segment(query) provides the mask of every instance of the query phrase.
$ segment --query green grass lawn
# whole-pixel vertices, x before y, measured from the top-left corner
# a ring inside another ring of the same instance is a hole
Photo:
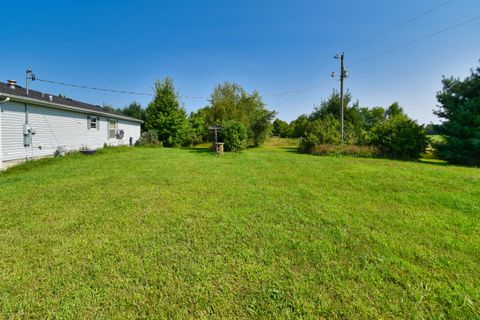
[[[287,147],[271,146],[219,157],[199,149],[142,149],[110,150],[91,157],[77,155],[20,166],[0,175],[0,318],[203,318],[392,318],[413,319],[432,318],[469,319],[480,318],[480,169],[437,164],[303,155]]]

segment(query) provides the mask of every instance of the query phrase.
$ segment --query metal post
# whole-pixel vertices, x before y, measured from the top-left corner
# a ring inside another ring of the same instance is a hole
[[[29,94],[28,81],[29,73],[32,71],[29,69],[26,70],[25,86],[26,90],[26,95],[28,96]]]
[[[36,78],[34,74],[33,74],[31,69],[26,69],[26,78],[25,83],[26,93],[27,97],[29,95],[29,91],[28,82],[29,80],[33,81],[37,79]]]

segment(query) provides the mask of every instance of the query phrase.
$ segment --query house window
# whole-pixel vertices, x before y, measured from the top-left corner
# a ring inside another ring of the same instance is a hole
[[[99,117],[93,116],[87,116],[87,126],[88,130],[93,129],[99,129],[99,121],[100,121]]]
[[[117,125],[117,121],[113,120],[109,120],[108,131],[108,138],[111,139],[115,139],[116,137]]]

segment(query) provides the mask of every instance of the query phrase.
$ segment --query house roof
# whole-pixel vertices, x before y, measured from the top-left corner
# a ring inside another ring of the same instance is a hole
[[[45,105],[56,108],[61,108],[74,110],[78,112],[98,114],[116,118],[129,120],[137,122],[144,122],[139,119],[133,118],[116,111],[108,111],[97,105],[94,105],[71,99],[45,93],[29,89],[29,94],[26,93],[26,89],[20,86],[16,85],[14,89],[11,88],[9,84],[0,82],[0,92],[3,96],[9,97],[13,100],[18,100],[22,102],[27,102],[33,104],[37,102],[41,105]]]

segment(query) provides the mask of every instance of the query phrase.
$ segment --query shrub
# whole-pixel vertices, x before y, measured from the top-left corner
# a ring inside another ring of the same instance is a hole
[[[429,140],[423,127],[417,124],[416,121],[410,119],[404,115],[398,115],[400,116],[395,116],[378,124],[372,128],[371,135],[371,144],[381,150],[386,156],[403,159],[419,159],[429,145]]]
[[[162,145],[161,141],[158,140],[158,135],[156,131],[154,130],[150,130],[142,133],[139,139],[135,144],[135,146],[156,147],[161,147]]]
[[[247,141],[248,137],[247,135],[247,131],[245,127],[241,122],[235,121],[230,121],[223,124],[223,129],[219,133],[220,139],[222,139],[224,143],[224,147],[226,151],[239,152],[247,147]]]
[[[307,124],[306,131],[306,138],[301,139],[299,147],[300,152],[310,153],[315,146],[326,144],[337,144],[341,142],[341,137],[338,131],[339,122],[332,116],[329,115],[324,118],[311,121]]]
[[[371,146],[346,145],[345,145],[322,144],[324,145],[319,145],[315,146],[311,149],[310,153],[316,155],[324,155],[345,156],[366,158],[375,157],[380,157],[381,153],[379,149],[375,147]]]

